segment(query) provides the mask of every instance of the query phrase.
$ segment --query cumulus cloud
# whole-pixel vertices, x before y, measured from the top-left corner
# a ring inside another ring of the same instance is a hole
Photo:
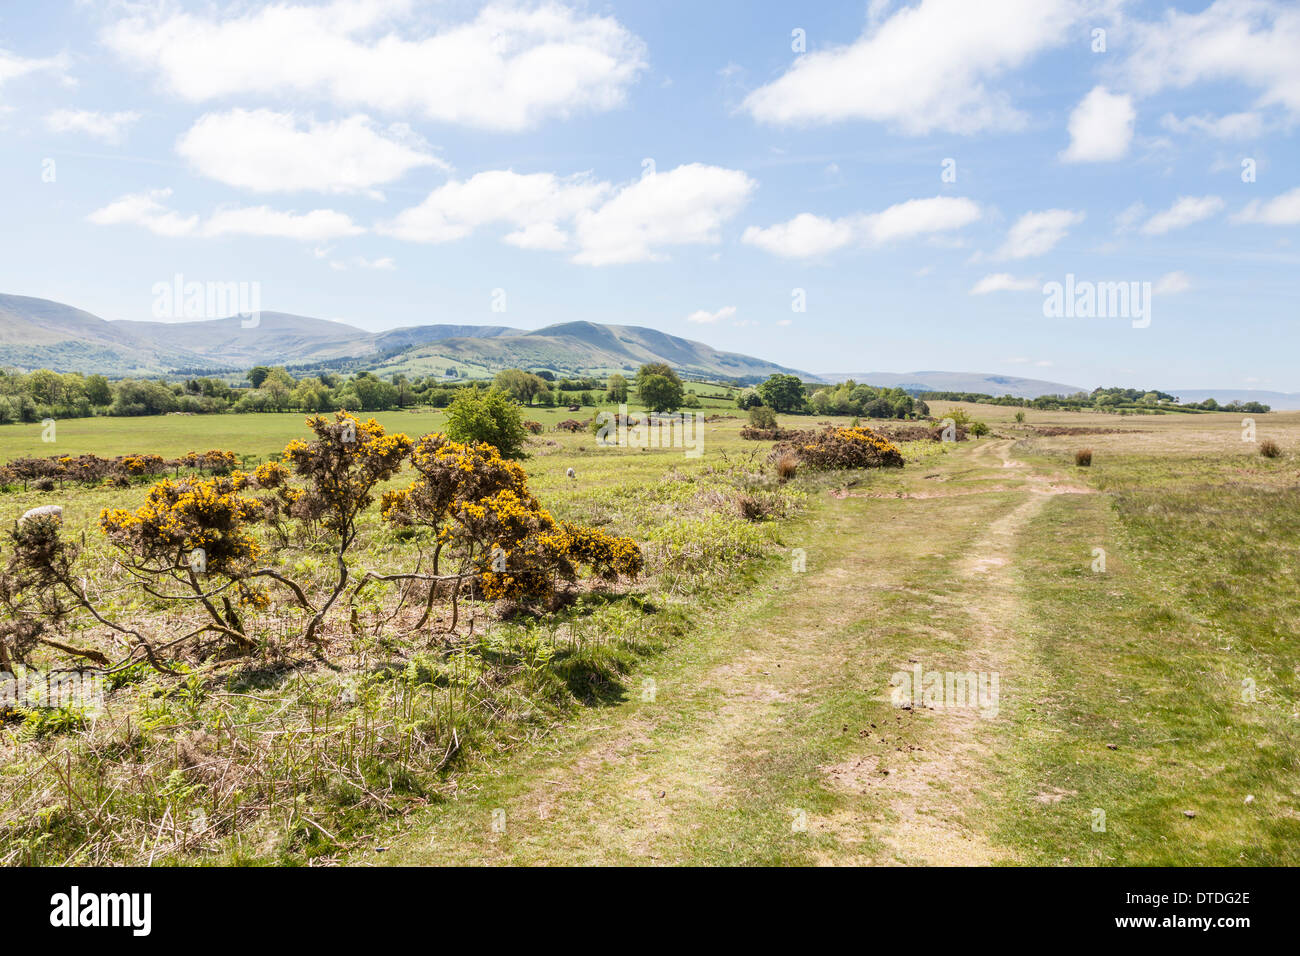
[[[1170,231],[1188,226],[1217,214],[1224,206],[1223,200],[1217,196],[1210,195],[1202,197],[1179,197],[1170,208],[1154,214],[1141,228],[1141,232],[1147,235],[1162,235]]]
[[[1284,226],[1300,225],[1300,186],[1266,201],[1254,200],[1232,218],[1234,222]]]
[[[361,234],[365,229],[355,225],[347,215],[333,210],[320,209],[301,214],[273,209],[266,206],[219,209],[202,225],[201,234],[207,237],[238,235],[284,238],[308,241],[319,241]]]
[[[61,73],[68,65],[66,57],[62,55],[45,58],[25,58],[0,48],[0,87],[10,80],[32,73],[48,71]]]
[[[788,258],[811,258],[831,252],[855,242],[855,228],[851,220],[834,220],[808,213],[802,213],[787,221],[764,228],[750,226],[743,232],[742,241],[761,248],[770,253]]]
[[[838,219],[831,219],[806,213],[765,228],[751,226],[742,234],[742,241],[783,257],[796,259],[816,257],[853,244],[876,245],[959,229],[979,219],[982,213],[977,203],[965,198],[934,197],[910,200],[893,205],[878,213],[856,214]]]
[[[1120,159],[1127,153],[1132,140],[1136,115],[1131,96],[1124,94],[1112,94],[1104,86],[1097,86],[1086,95],[1071,113],[1068,124],[1071,141],[1068,148],[1062,152],[1060,157],[1063,162],[1102,162]]]
[[[1004,93],[992,91],[987,85],[1043,51],[1064,42],[1079,14],[1079,5],[1069,0],[987,0],[978,4],[962,0],[922,0],[920,4],[901,8],[887,18],[878,4],[865,32],[853,44],[802,54],[779,79],[752,92],[742,105],[757,121],[794,125],[860,120],[888,123],[909,134],[920,135],[936,130],[963,133],[1023,126],[1024,118]]]
[[[190,237],[210,238],[237,235],[320,241],[360,234],[365,230],[355,225],[347,215],[328,209],[315,210],[302,214],[277,210],[264,206],[217,209],[206,221],[196,214],[182,215],[169,208],[164,201],[171,197],[171,189],[164,189],[124,196],[90,214],[87,220],[98,225],[138,225],[158,235],[171,238]]]
[[[959,229],[979,219],[981,214],[978,204],[966,198],[933,197],[906,201],[891,206],[879,213],[866,215],[862,222],[862,231],[869,242],[876,244]]]
[[[736,306],[724,306],[713,312],[705,310],[698,310],[685,317],[688,322],[700,324],[711,324],[734,317],[737,311]]]
[[[380,226],[379,231],[403,240],[423,242],[445,242],[464,238],[481,226],[502,222],[517,227],[505,240],[523,248],[562,249],[569,244],[571,237],[561,226],[608,194],[611,186],[584,176],[561,178],[549,173],[520,174],[509,170],[480,172],[466,181],[451,181],[433,190],[423,202],[402,212],[391,221]]]
[[[720,243],[722,224],[733,217],[748,201],[758,183],[741,171],[696,163],[680,166],[670,171],[652,173],[618,191],[598,208],[581,212],[576,219],[576,234],[579,250],[573,260],[580,264],[603,265],[662,259],[664,247]]]
[[[587,15],[553,1],[530,6],[497,2],[482,9],[473,20],[430,31],[419,25],[419,7],[410,0],[338,0],[320,5],[281,3],[253,8],[236,4],[220,12],[189,12],[168,3],[130,5],[128,14],[109,25],[101,36],[108,47],[133,66],[156,72],[167,91],[194,102],[254,95],[292,99],[315,98],[349,109],[364,108],[385,113],[417,114],[426,119],[496,130],[519,130],[534,127],[545,119],[613,109],[623,104],[628,88],[645,68],[645,45],[612,17]]]
[[[375,187],[399,179],[413,168],[432,166],[447,169],[447,164],[430,153],[427,146],[402,123],[383,130],[363,115],[325,122],[264,109],[250,110],[236,109],[202,116],[178,140],[176,150],[200,174],[229,185],[260,192],[304,190],[331,193],[375,193]]]
[[[569,246],[569,234],[552,221],[544,221],[531,223],[503,237],[503,242],[523,249],[549,251],[561,251]]]
[[[1000,258],[1020,259],[1045,254],[1057,245],[1068,233],[1070,228],[1085,220],[1085,213],[1062,209],[1050,209],[1045,211],[1024,213],[1012,226],[1005,241],[996,254]]]
[[[721,225],[741,209],[757,184],[741,171],[690,163],[665,172],[657,172],[620,187],[582,175],[562,178],[550,173],[519,174],[508,170],[484,171],[465,181],[452,181],[434,190],[425,200],[378,227],[382,233],[410,241],[445,242],[465,238],[483,226],[500,223],[515,227],[502,241],[521,248],[541,250],[573,250],[573,261],[585,265],[603,265],[662,259],[664,246],[719,243]]]
[[[45,126],[53,132],[66,133],[82,133],[109,143],[117,143],[122,140],[127,129],[140,119],[140,114],[133,111],[106,113],[82,110],[60,109],[49,113],[45,120]]]
[[[986,276],[979,280],[968,292],[972,295],[982,295],[1002,291],[1029,291],[1037,288],[1037,281],[1032,278],[1018,278],[1006,273],[994,273]]]
[[[148,229],[158,235],[176,237],[193,234],[199,225],[198,215],[183,216],[166,207],[162,201],[172,196],[170,188],[148,192],[126,195],[90,214],[87,221],[100,225],[134,224]]]
[[[1169,89],[1184,89],[1202,82],[1234,82],[1257,91],[1254,107],[1278,106],[1294,116],[1300,116],[1300,37],[1300,9],[1295,4],[1262,0],[1219,0],[1195,12],[1167,11],[1162,18],[1151,23],[1130,23],[1127,47],[1130,51],[1120,72],[1128,86],[1145,96]]]

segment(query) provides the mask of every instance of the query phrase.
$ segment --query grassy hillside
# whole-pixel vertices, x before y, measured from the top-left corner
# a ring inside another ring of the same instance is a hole
[[[377,364],[373,369],[382,376],[399,372],[409,375],[428,375],[451,367],[470,377],[483,377],[509,367],[547,368],[566,375],[596,375],[633,371],[646,362],[665,362],[686,374],[731,378],[764,378],[774,373],[794,371],[777,364],[734,353],[720,351],[700,343],[644,328],[576,322],[553,326],[524,334],[491,338],[453,338],[408,349]]]
[[[688,375],[755,379],[790,370],[762,359],[717,350],[707,345],[646,328],[574,322],[525,333],[507,326],[426,325],[373,333],[339,322],[263,310],[254,326],[238,316],[187,322],[109,321],[60,303],[20,296],[0,296],[0,366],[102,373],[114,377],[239,370],[258,365],[287,365],[304,372],[329,367],[413,376],[442,375],[453,369],[462,378],[485,378],[508,367],[549,368],[562,375],[598,375],[634,370],[646,362],[665,362]]]

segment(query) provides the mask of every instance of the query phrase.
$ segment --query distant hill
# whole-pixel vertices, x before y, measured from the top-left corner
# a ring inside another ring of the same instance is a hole
[[[516,335],[502,335],[487,339],[480,337],[447,338],[403,351],[374,366],[380,375],[395,373],[426,374],[439,369],[454,368],[470,376],[482,375],[512,367],[551,369],[564,375],[596,375],[633,371],[648,362],[663,362],[688,375],[744,379],[764,378],[775,373],[795,373],[811,380],[814,376],[742,354],[721,351],[704,344],[642,327],[570,322]]]
[[[973,392],[1029,398],[1086,391],[1080,386],[1004,375],[942,371],[841,373],[817,375],[648,328],[574,321],[530,332],[506,326],[434,324],[400,328],[374,333],[340,322],[279,312],[262,312],[257,326],[247,328],[239,317],[187,322],[109,321],[63,303],[32,297],[0,294],[0,367],[27,371],[40,368],[124,377],[241,372],[255,365],[289,365],[298,373],[315,369],[372,370],[379,374],[438,375],[483,379],[505,368],[549,369],[564,376],[596,376],[633,371],[646,362],[664,362],[688,376],[758,381],[774,373],[796,374],[808,382],[839,382],[849,378],[861,383],[923,391]],[[1277,409],[1300,409],[1300,393],[1225,389],[1167,389],[1186,401],[1259,401]]]
[[[114,377],[237,371],[257,365],[289,365],[301,370],[345,364],[349,369],[426,375],[456,372],[459,377],[484,377],[508,367],[544,368],[572,376],[634,370],[646,362],[665,362],[687,375],[751,379],[794,370],[757,358],[723,350],[647,328],[572,321],[529,333],[512,327],[443,324],[409,327],[373,333],[339,322],[277,312],[261,312],[257,325],[248,328],[240,317],[184,322],[108,321],[68,305],[32,297],[0,295],[0,367],[98,373]]]
[[[373,334],[343,323],[283,313],[262,311],[256,326],[246,327],[241,317],[181,322],[119,321],[107,324],[123,328],[139,341],[176,341],[196,357],[185,367],[231,367],[240,369],[262,364],[283,364],[332,359],[371,354],[376,351]]]
[[[944,391],[981,393],[996,396],[1010,395],[1020,398],[1031,398],[1055,394],[1067,395],[1090,390],[1083,387],[1048,381],[994,374],[941,371],[919,371],[906,373],[873,372],[853,373],[826,373],[819,376],[824,380],[838,383],[848,379],[875,386],[898,387],[916,391]]]
[[[42,367],[63,371],[128,375],[155,373],[164,368],[183,366],[194,358],[193,354],[172,344],[174,337],[155,341],[140,338],[127,326],[111,323],[89,313],[57,302],[21,296],[0,295],[0,366],[27,370]]]
[[[388,352],[444,339],[465,337],[484,338],[523,334],[523,330],[502,326],[484,326],[440,324],[434,325],[399,328],[376,334],[373,340],[379,352]]]

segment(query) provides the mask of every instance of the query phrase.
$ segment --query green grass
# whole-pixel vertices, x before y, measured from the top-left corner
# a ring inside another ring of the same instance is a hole
[[[1295,721],[1300,652],[1293,635],[1300,599],[1291,559],[1300,543],[1296,456],[1267,460],[1240,441],[1240,419],[1213,414],[1123,421],[1124,432],[1042,438],[1010,421],[1014,408],[988,411],[996,439],[957,446],[910,445],[903,471],[800,477],[778,491],[760,479],[768,444],[740,440],[741,416],[707,424],[704,455],[597,448],[591,435],[549,431],[556,421],[592,414],[535,408],[525,413],[548,426],[524,464],[540,500],[559,517],[635,536],[646,550],[649,573],[635,588],[590,593],[558,616],[508,623],[481,618],[473,640],[426,647],[391,642],[365,607],[362,633],[343,640],[327,666],[277,648],[275,614],[261,624],[269,652],[259,661],[177,682],[139,673],[113,694],[113,716],[89,729],[15,731],[0,762],[1,859],[29,862],[299,862],[816,864],[820,863],[1293,864],[1300,862]],[[102,455],[215,447],[268,456],[302,432],[300,415],[61,422],[58,438]],[[1003,694],[997,719],[891,706],[890,676],[918,661],[928,670],[997,670]],[[72,535],[84,531],[96,575],[112,563],[92,524],[99,507],[138,503],[145,487],[4,494],[0,522],[38,503],[64,502]],[[380,568],[401,559],[400,544],[368,515],[357,563]],[[740,493],[775,494],[786,517],[754,523],[736,517],[728,502]],[[226,794],[193,768],[195,755],[232,756],[241,796]],[[1028,423],[1117,427],[1115,417],[1030,413]],[[376,416],[410,435],[438,427],[436,413]],[[73,789],[24,773],[72,758]],[[1289,450],[1300,438],[1292,417],[1273,416],[1265,427]],[[38,426],[0,427],[0,458],[15,454],[12,435],[40,436]],[[1091,469],[1074,468],[1071,451],[1084,442],[1097,450]],[[199,812],[224,824],[193,837]],[[1106,549],[1106,573],[1091,570],[1097,547]],[[794,548],[806,553],[807,571],[792,571]],[[452,729],[462,746],[446,759]],[[113,814],[88,811],[107,798]]]
[[[1293,782],[1300,763],[1300,742],[1294,732],[1300,653],[1292,628],[1300,603],[1288,555],[1300,544],[1299,496],[1283,467],[1259,469],[1250,459],[1206,459],[1189,471],[1185,464],[1134,455],[1112,465],[1100,481],[1110,495],[1064,499],[1030,528],[1024,553],[1032,620],[1031,633],[1044,677],[1038,689],[1042,704],[1034,714],[1021,714],[1019,732],[1028,743],[1017,757],[1016,788],[1052,786],[1069,794],[1050,806],[1020,800],[1005,809],[999,833],[1031,862],[1145,865],[1295,864],[1300,861],[1300,825]],[[1092,572],[1092,547],[1107,548],[1107,572]],[[1243,471],[1272,472],[1273,483],[1242,484]],[[1106,811],[1106,833],[1092,831],[1092,808]],[[1254,681],[1254,699],[1242,691]]]
[[[738,438],[738,418],[706,425],[704,455],[688,459],[681,450],[598,448],[591,435],[548,431],[533,442],[526,466],[534,490],[555,515],[634,536],[645,545],[648,573],[635,587],[582,593],[568,609],[534,620],[496,621],[489,607],[462,606],[460,635],[452,640],[398,639],[384,623],[383,585],[360,599],[357,630],[334,635],[327,665],[287,641],[297,612],[282,606],[246,620],[261,649],[248,661],[194,660],[194,677],[178,681],[143,672],[112,692],[107,713],[80,732],[51,734],[29,721],[0,735],[0,824],[9,836],[0,861],[29,863],[182,861],[297,862],[345,851],[383,819],[442,798],[465,769],[497,759],[581,708],[623,700],[634,671],[691,625],[684,610],[708,592],[723,594],[778,543],[775,523],[748,523],[732,509],[729,497],[767,469],[757,447]],[[172,455],[189,448],[223,447],[264,458],[303,433],[300,414],[93,420],[61,423],[56,446],[64,453],[85,450],[108,456],[145,448]],[[69,487],[48,492],[11,492],[0,496],[0,520],[7,524],[34,504],[61,503],[67,536],[84,545],[86,577],[110,614],[151,630],[161,625],[162,606],[128,585],[95,524],[100,508],[139,505],[148,485],[122,489]],[[356,570],[394,570],[409,559],[402,541],[370,511],[352,559]],[[391,413],[378,416],[388,427],[418,434],[438,427],[439,414]],[[309,580],[326,575],[327,560],[307,551],[296,561],[295,574]],[[53,753],[69,773],[59,792],[49,791],[41,768]],[[786,510],[798,510],[802,493],[770,484]],[[575,415],[563,409],[530,409],[528,414],[549,424]],[[92,646],[106,637],[92,624],[75,636]],[[225,766],[221,785],[194,767]]]

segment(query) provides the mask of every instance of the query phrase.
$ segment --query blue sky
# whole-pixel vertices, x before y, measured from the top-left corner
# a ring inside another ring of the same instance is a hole
[[[899,2],[418,3],[392,0],[172,3],[53,0],[0,6],[0,178],[6,227],[0,237],[0,291],[61,300],[111,319],[150,319],[159,281],[259,282],[262,308],[335,319],[371,329],[442,322],[538,327],[570,319],[643,325],[816,372],[939,369],[999,372],[1075,384],[1299,390],[1296,266],[1300,265],[1300,4],[1247,0],[1171,4],[1094,0],[930,0]],[[1151,283],[1151,320],[1044,316],[1044,284],[1079,280]]]

